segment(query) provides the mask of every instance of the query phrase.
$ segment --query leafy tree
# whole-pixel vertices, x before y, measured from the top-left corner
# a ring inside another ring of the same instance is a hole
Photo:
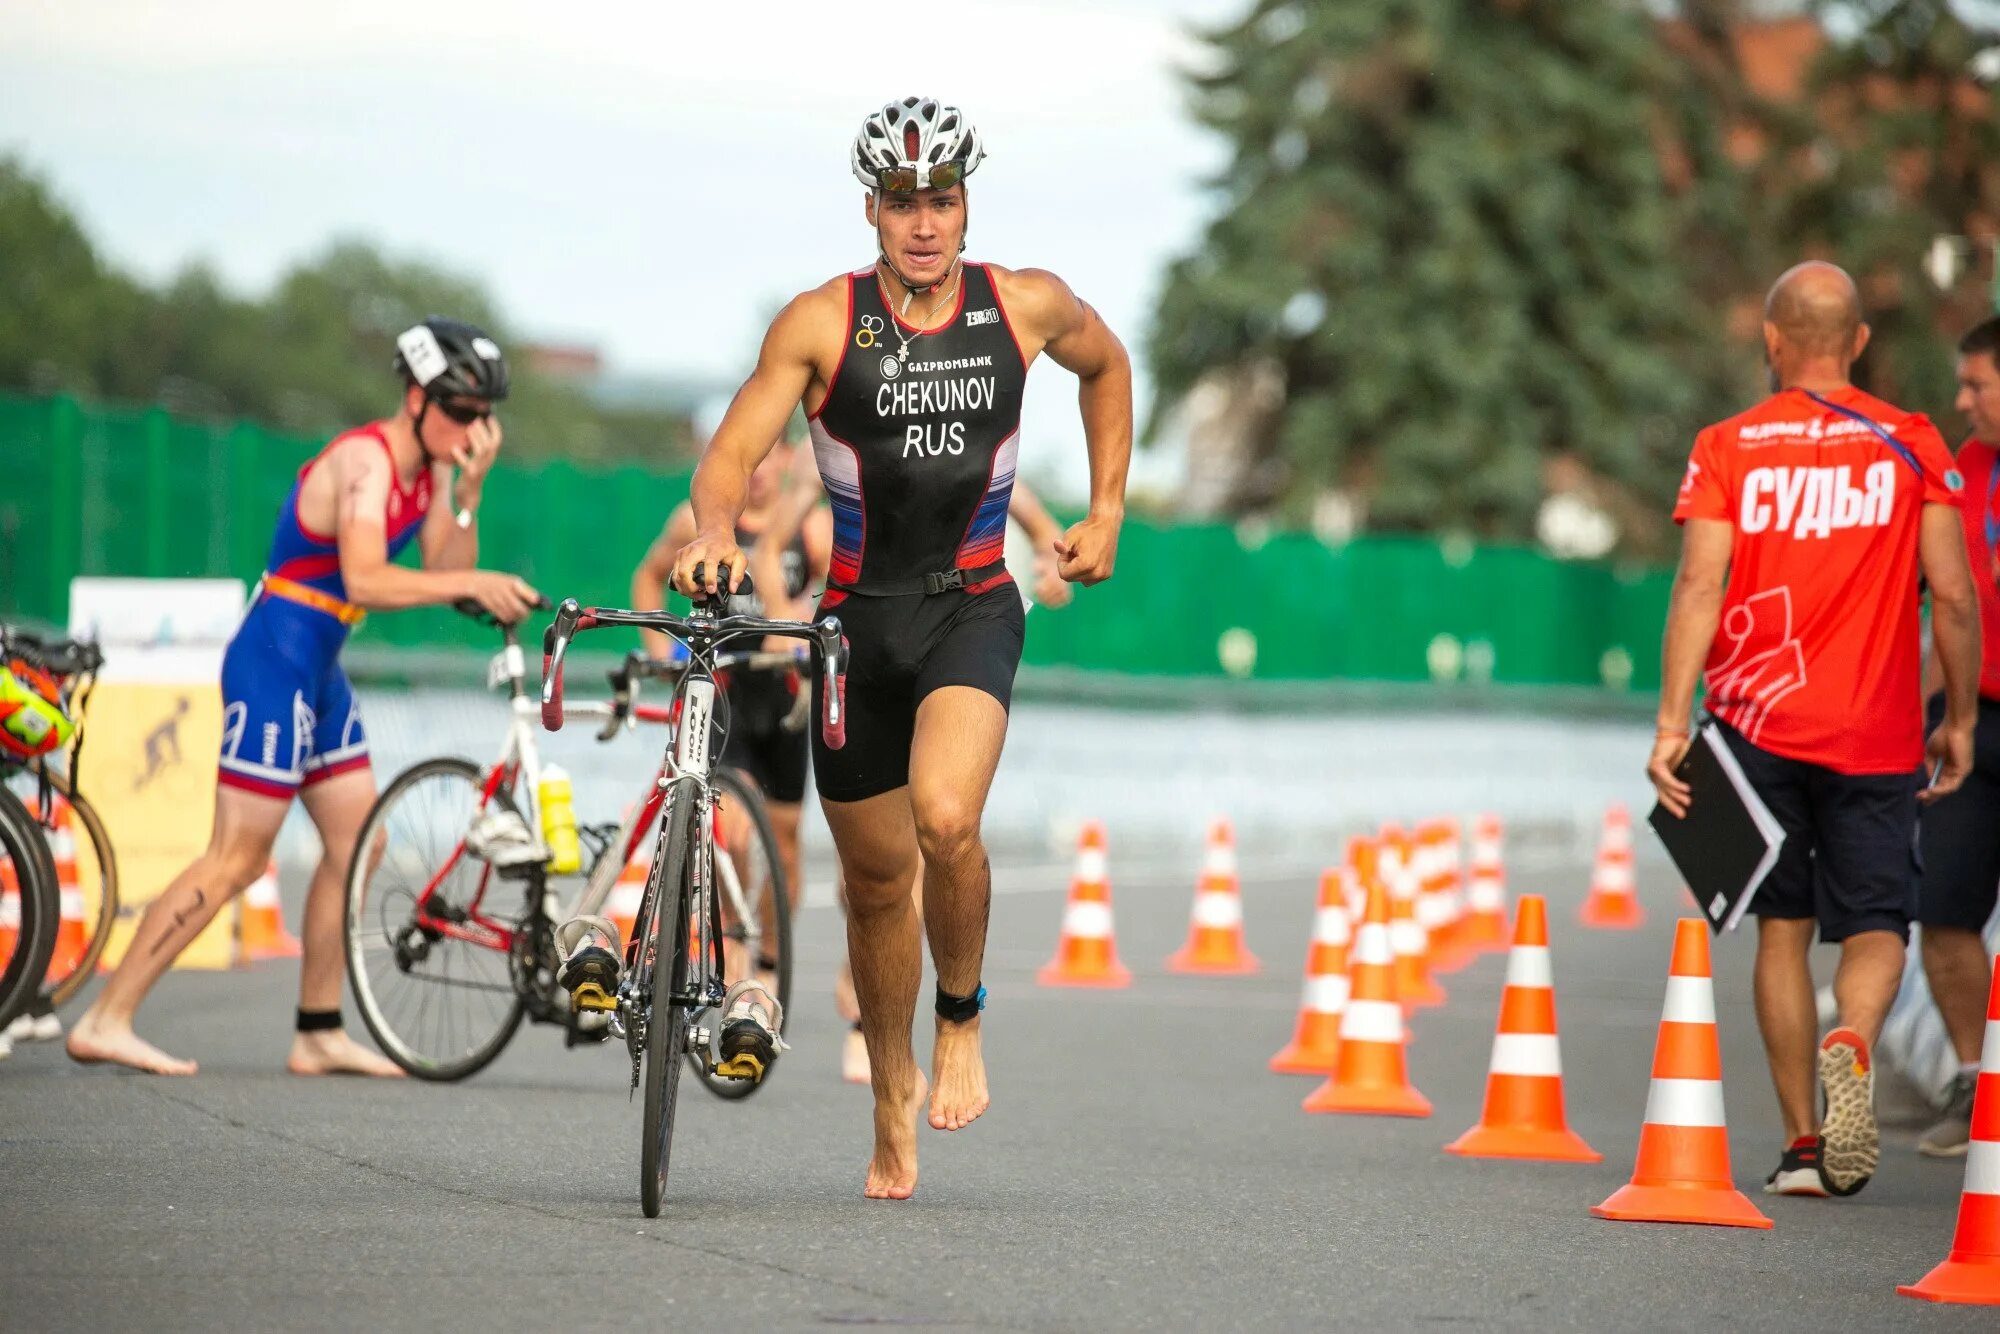
[[[508,347],[521,340],[477,282],[424,263],[394,260],[359,240],[342,240],[285,274],[263,300],[232,296],[205,267],[190,267],[160,291],[149,291],[102,263],[79,225],[42,182],[13,160],[0,162],[0,330],[0,386],[164,403],[186,414],[252,417],[290,431],[321,435],[383,413],[396,399],[389,371],[395,333],[428,313],[446,313],[482,324]],[[691,451],[689,426],[681,416],[654,411],[601,409],[575,386],[535,375],[516,356],[513,391],[504,414],[511,455],[678,461]]]
[[[1283,408],[1262,425],[1254,447],[1268,463],[1233,500],[1246,506],[1278,501],[1296,512],[1330,484],[1365,488],[1371,527],[1397,529],[1459,528],[1487,537],[1521,537],[1529,531],[1549,451],[1577,454],[1598,474],[1647,494],[1666,495],[1685,458],[1686,438],[1721,394],[1707,349],[1715,329],[1682,272],[1677,206],[1664,183],[1654,97],[1673,82],[1649,18],[1634,6],[1542,0],[1259,0],[1242,21],[1207,33],[1217,67],[1193,78],[1197,117],[1233,143],[1233,159],[1216,184],[1222,207],[1197,252],[1172,266],[1150,347],[1160,390],[1154,417],[1212,376],[1270,367],[1283,380]]]
[[[2000,110],[1993,81],[2000,72],[2000,16],[1992,9],[1931,0],[1822,0],[1813,7],[1835,39],[1813,70],[1810,105],[1784,123],[1763,170],[1777,183],[1776,229],[1801,253],[1822,254],[1847,266],[1861,283],[1875,338],[1859,372],[1874,391],[1943,416],[1953,397],[1951,337],[1991,310],[1992,247],[2000,233]],[[1926,272],[1925,258],[1938,235],[1971,237],[1982,253],[1951,291],[1940,293]]]

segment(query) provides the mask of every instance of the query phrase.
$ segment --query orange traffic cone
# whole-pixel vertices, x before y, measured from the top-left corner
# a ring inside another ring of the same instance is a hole
[[[1598,1217],[1622,1221],[1660,1221],[1766,1228],[1773,1226],[1732,1183],[1723,1100],[1719,1043],[1716,1029],[1708,928],[1701,918],[1681,918],[1678,923],[1662,1020],[1654,1057],[1652,1082],[1632,1181],[1590,1211]]]
[[[604,916],[618,929],[621,949],[632,941],[636,928],[638,914],[643,902],[645,883],[650,872],[650,855],[642,846],[624,866],[606,899]]]
[[[1467,894],[1468,915],[1461,935],[1465,943],[1484,951],[1506,948],[1506,905],[1501,822],[1497,816],[1481,815],[1474,826]]]
[[[1428,935],[1416,915],[1418,900],[1418,869],[1414,864],[1414,844],[1398,826],[1390,825],[1383,828],[1378,866],[1389,900],[1389,932],[1395,967],[1396,997],[1406,1012],[1417,1008],[1441,1005],[1447,998],[1443,990],[1428,973]]]
[[[1202,873],[1192,911],[1189,936],[1186,944],[1166,961],[1167,969],[1179,973],[1222,975],[1243,975],[1258,972],[1259,962],[1244,946],[1243,915],[1232,828],[1227,820],[1216,820],[1210,828]]]
[[[239,942],[238,961],[244,963],[273,959],[298,957],[302,951],[301,943],[286,928],[282,915],[275,862],[270,863],[264,875],[252,883],[245,893],[238,921]]]
[[[10,959],[18,943],[21,920],[21,905],[16,871],[12,858],[0,852],[0,966]]]
[[[1055,957],[1036,974],[1039,985],[1120,988],[1130,985],[1131,976],[1116,955],[1104,828],[1098,821],[1086,822],[1080,837],[1077,861]]]
[[[1995,961],[1981,1063],[1976,1085],[1964,1182],[1955,1233],[1949,1256],[1916,1284],[1898,1286],[1898,1293],[1931,1301],[1962,1304],[2000,1305],[2000,960]]]
[[[1279,1073],[1330,1075],[1336,1068],[1341,1016],[1347,1002],[1351,928],[1345,896],[1345,879],[1338,870],[1324,871],[1306,967],[1304,992],[1293,1038],[1289,1045],[1271,1058],[1268,1068]]]
[[[1335,1072],[1301,1104],[1306,1112],[1334,1112],[1424,1117],[1431,1114],[1431,1104],[1408,1083],[1405,1060],[1406,1027],[1395,997],[1395,957],[1390,946],[1389,899],[1379,880],[1369,882],[1367,913],[1355,940],[1351,958],[1350,993],[1342,1018]]]
[[[1594,1162],[1602,1160],[1566,1123],[1545,903],[1540,895],[1524,895],[1519,902],[1516,927],[1491,1060],[1481,1123],[1446,1147],[1446,1151],[1463,1156]]]
[[[1455,973],[1471,962],[1478,952],[1465,946],[1460,936],[1464,917],[1463,870],[1459,850],[1461,831],[1456,820],[1445,818],[1428,821],[1420,828],[1419,839],[1424,850],[1419,913],[1428,933],[1428,967],[1433,974]]]
[[[1579,913],[1579,920],[1586,926],[1611,929],[1633,929],[1644,923],[1645,914],[1638,901],[1633,868],[1633,838],[1630,814],[1622,804],[1612,804],[1605,813],[1589,894]]]
[[[88,947],[88,930],[83,892],[77,870],[74,820],[71,805],[59,795],[53,797],[54,827],[45,831],[56,870],[59,889],[59,924],[56,944],[49,963],[48,976],[51,980],[64,979],[76,969]]]

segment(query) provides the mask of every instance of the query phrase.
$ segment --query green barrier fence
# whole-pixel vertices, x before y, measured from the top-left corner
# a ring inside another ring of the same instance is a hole
[[[1026,658],[1028,665],[1147,677],[1241,677],[1265,682],[1457,680],[1505,685],[1654,687],[1670,574],[1555,561],[1525,548],[1460,546],[1416,539],[1366,538],[1333,547],[1298,532],[1247,540],[1228,525],[1160,525],[1133,519],[1124,530],[1115,580],[1079,593],[1071,609],[1032,617]],[[262,569],[274,518],[299,468],[324,442],[276,434],[254,424],[189,421],[163,411],[0,395],[0,614],[62,621],[73,575],[184,577],[227,575],[253,581]],[[686,472],[502,461],[488,480],[481,515],[482,565],[518,572],[551,596],[621,603],[634,564],[688,484]],[[441,609],[373,616],[357,633],[355,648],[383,651],[491,646],[491,635]]]

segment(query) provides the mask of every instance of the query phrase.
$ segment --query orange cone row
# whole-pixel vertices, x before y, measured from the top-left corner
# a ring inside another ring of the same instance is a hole
[[[1346,893],[1346,878],[1338,869],[1324,872],[1308,957],[1302,1002],[1292,1042],[1270,1059],[1269,1068],[1278,1073],[1331,1074],[1335,1070],[1339,1045],[1339,1029],[1349,992],[1349,952],[1351,929]]]
[[[1216,975],[1246,975],[1259,971],[1259,961],[1248,950],[1244,940],[1242,906],[1232,826],[1226,821],[1215,821],[1210,828],[1202,873],[1192,911],[1189,936],[1186,944],[1166,961],[1166,968],[1177,973]]]
[[[1103,988],[1122,988],[1130,985],[1131,975],[1119,960],[1116,952],[1104,828],[1095,821],[1085,824],[1080,837],[1078,855],[1055,957],[1036,974],[1040,985]]]
[[[1630,813],[1623,805],[1614,804],[1605,813],[1589,893],[1579,913],[1579,920],[1586,926],[1604,929],[1633,929],[1643,924],[1645,915],[1637,896],[1633,865],[1633,837]]]
[[[1334,1073],[1302,1103],[1304,1111],[1424,1117],[1431,1115],[1431,1103],[1408,1082],[1405,1060],[1406,1026],[1398,1003],[1396,958],[1390,940],[1391,929],[1389,897],[1379,879],[1369,882],[1366,914],[1352,948],[1351,989],[1342,1017]]]

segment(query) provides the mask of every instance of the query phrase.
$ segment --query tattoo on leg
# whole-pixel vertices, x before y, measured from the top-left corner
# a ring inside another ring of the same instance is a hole
[[[194,904],[188,909],[174,911],[173,932],[177,932],[197,913],[205,906],[205,891],[198,887],[194,890],[195,898]],[[163,950],[172,936],[171,932],[163,935],[149,953],[156,955]]]

